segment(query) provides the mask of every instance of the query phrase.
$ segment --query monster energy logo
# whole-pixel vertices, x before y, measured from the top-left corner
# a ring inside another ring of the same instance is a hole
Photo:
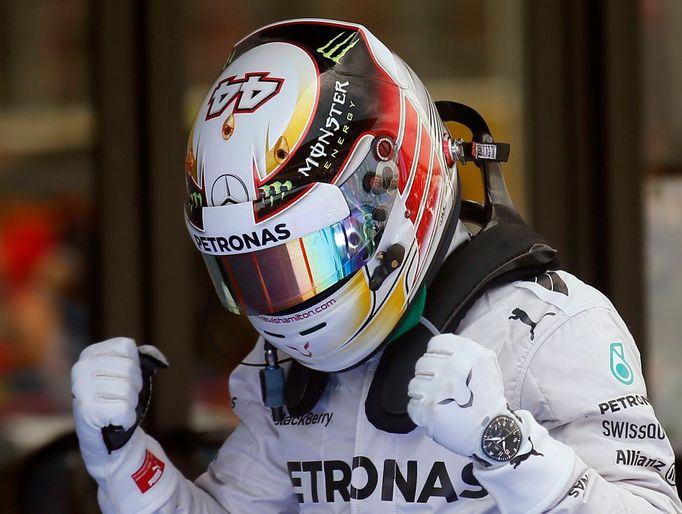
[[[338,64],[345,54],[359,42],[360,38],[356,38],[357,34],[356,32],[351,32],[345,39],[341,39],[345,35],[345,31],[340,33],[332,39],[325,45],[317,49],[317,52],[323,56]],[[334,45],[335,42],[340,39],[342,40]]]
[[[193,207],[200,207],[202,204],[202,197],[201,193],[197,192],[193,192],[190,196],[190,202]]]
[[[281,194],[283,199],[286,192],[291,191],[293,187],[293,183],[289,180],[283,182],[277,181],[271,184],[260,187],[259,190],[261,192],[261,196],[263,200],[270,199],[270,205],[272,206],[276,196]]]

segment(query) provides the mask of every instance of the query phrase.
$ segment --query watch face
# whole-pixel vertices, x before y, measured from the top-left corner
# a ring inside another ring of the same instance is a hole
[[[487,457],[496,461],[509,461],[514,457],[520,448],[521,444],[522,436],[521,430],[516,420],[508,416],[498,416],[489,423],[484,432],[482,438],[482,450]]]

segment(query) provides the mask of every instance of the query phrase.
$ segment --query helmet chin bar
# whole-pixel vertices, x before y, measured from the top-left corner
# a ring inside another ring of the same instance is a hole
[[[486,122],[476,110],[463,104],[450,101],[435,101],[440,118],[445,122],[449,121],[462,124],[472,132],[472,141],[468,142],[458,139],[447,138],[444,142],[444,150],[449,163],[456,160],[462,163],[474,162],[481,172],[485,195],[484,205],[470,200],[462,200],[460,220],[479,226],[482,232],[503,222],[510,222],[525,224],[513,203],[506,188],[500,164],[508,160],[511,145],[504,143],[495,143]]]

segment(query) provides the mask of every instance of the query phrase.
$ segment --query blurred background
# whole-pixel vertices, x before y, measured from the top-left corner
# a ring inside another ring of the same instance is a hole
[[[564,267],[605,292],[618,307],[639,343],[651,399],[672,442],[682,456],[682,410],[677,406],[682,389],[682,273],[682,131],[682,2],[671,0],[444,0],[415,3],[408,0],[282,1],[173,0],[0,0],[0,513],[96,513],[93,485],[82,469],[71,430],[69,370],[87,343],[122,334],[160,346],[173,365],[156,380],[152,408],[145,425],[165,443],[187,475],[196,475],[234,424],[226,377],[255,339],[243,320],[221,311],[200,260],[186,235],[182,213],[185,140],[192,115],[237,40],[265,23],[293,17],[328,17],[362,22],[416,70],[436,99],[452,99],[472,105],[487,118],[497,140],[512,143],[511,161],[504,168],[514,200],[529,223],[559,248]],[[474,196],[477,171],[464,168],[462,177]]]

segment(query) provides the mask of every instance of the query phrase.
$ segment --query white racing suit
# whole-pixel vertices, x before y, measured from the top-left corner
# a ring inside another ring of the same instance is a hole
[[[365,401],[380,355],[350,371],[332,374],[324,394],[311,413],[275,424],[261,398],[259,371],[263,365],[262,340],[230,377],[230,394],[241,422],[207,470],[194,484],[182,477],[150,436],[141,437],[154,458],[163,462],[163,474],[144,494],[128,476],[108,482],[123,488],[127,478],[133,491],[119,499],[116,491],[101,485],[100,502],[105,512],[214,513],[475,513],[519,512],[514,499],[522,495],[526,504],[543,506],[534,512],[588,514],[682,512],[682,507],[675,491],[674,453],[648,399],[637,348],[615,309],[604,296],[566,272],[549,272],[534,282],[516,282],[489,291],[471,307],[457,331],[496,352],[503,377],[506,396],[512,409],[526,409],[550,433],[549,443],[568,445],[571,462],[560,464],[545,458],[541,443],[525,461],[492,472],[434,443],[420,427],[407,434],[386,433],[373,427],[365,417]],[[563,473],[556,498],[537,497],[536,477],[560,477],[556,469],[574,469],[566,481]]]

